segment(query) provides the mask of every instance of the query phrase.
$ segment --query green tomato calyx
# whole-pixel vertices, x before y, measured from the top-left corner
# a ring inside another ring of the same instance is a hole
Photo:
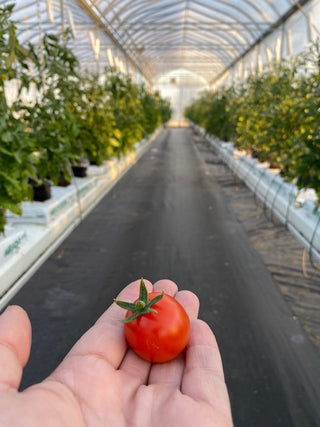
[[[142,278],[140,284],[139,299],[134,303],[127,302],[121,301],[115,299],[114,302],[122,308],[132,312],[132,314],[124,319],[119,320],[124,323],[128,323],[142,315],[150,313],[158,313],[155,309],[151,308],[154,304],[161,300],[164,294],[164,292],[158,295],[150,301],[148,299],[148,291]]]
[[[140,300],[135,303],[137,309],[144,309],[146,305],[144,301],[140,301]]]

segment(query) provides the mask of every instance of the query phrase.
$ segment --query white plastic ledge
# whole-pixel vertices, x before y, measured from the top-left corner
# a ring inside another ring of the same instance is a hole
[[[236,149],[232,143],[220,141],[216,138],[206,135],[204,129],[197,126],[193,125],[197,132],[203,135],[212,145],[219,156],[228,166],[254,193],[292,233],[307,249],[315,261],[320,261],[320,213],[316,206],[317,199],[316,194],[313,189],[309,189],[301,191],[295,185],[285,182],[279,174],[277,170],[270,169],[268,163],[261,163],[257,160]]]
[[[63,241],[110,190],[115,184],[138,159],[142,156],[164,129],[160,126],[151,137],[136,143],[134,152],[130,152],[119,159],[114,159],[105,163],[101,166],[89,166],[86,178],[73,178],[71,185],[67,187],[52,187],[52,198],[44,202],[22,202],[22,216],[17,216],[8,212],[7,217],[7,224],[5,228],[5,235],[0,237],[0,311]]]

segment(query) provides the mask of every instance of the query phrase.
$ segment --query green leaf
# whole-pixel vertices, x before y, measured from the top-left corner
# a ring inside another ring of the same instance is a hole
[[[12,157],[12,152],[4,147],[0,145],[0,152],[8,156]]]
[[[128,323],[138,318],[141,314],[142,313],[137,312],[123,319],[119,319],[120,322],[124,323]]]
[[[122,308],[127,310],[130,311],[134,311],[136,310],[136,306],[135,303],[126,302],[124,301],[114,300],[115,303]]]
[[[144,314],[153,313],[157,313],[157,311],[153,309],[150,309],[146,310],[146,309],[141,312],[136,312],[129,316],[123,319],[120,319],[120,322],[124,323],[128,323],[132,321],[133,320],[137,319],[139,317]]]
[[[6,142],[11,142],[13,140],[13,136],[11,132],[8,131],[4,132],[1,136],[3,141]]]
[[[148,304],[148,292],[144,282],[142,278],[141,277],[140,285],[139,300],[145,303],[146,304]]]
[[[10,54],[6,57],[5,61],[7,68],[11,68],[11,67],[13,63],[16,59],[16,55],[14,51],[15,50],[11,50]]]
[[[148,303],[148,306],[149,308],[153,305],[158,302],[162,299],[164,295],[164,290],[163,292],[155,297]]]

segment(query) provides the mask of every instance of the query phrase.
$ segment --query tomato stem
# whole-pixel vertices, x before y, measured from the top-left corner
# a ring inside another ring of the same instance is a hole
[[[135,304],[137,309],[140,310],[144,308],[145,308],[146,305],[144,301],[139,300],[139,302],[138,300],[136,304]]]
[[[142,277],[140,283],[139,298],[136,303],[132,303],[123,301],[115,300],[113,301],[122,308],[128,311],[132,312],[132,314],[124,319],[119,320],[124,323],[128,323],[133,320],[144,314],[151,313],[158,313],[155,309],[151,308],[154,304],[162,299],[164,292],[158,295],[150,301],[148,299],[148,292],[144,282]]]

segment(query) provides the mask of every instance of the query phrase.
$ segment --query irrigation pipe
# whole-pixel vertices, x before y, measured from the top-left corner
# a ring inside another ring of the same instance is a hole
[[[269,219],[267,215],[267,211],[268,205],[267,199],[271,188],[276,178],[276,176],[275,174],[270,182],[266,192],[263,199],[263,210],[265,215],[267,219]],[[271,215],[272,217],[272,214]]]
[[[310,243],[310,247],[308,253],[309,253],[309,257],[310,263],[314,269],[318,270],[318,267],[314,264],[312,254],[313,244],[316,234],[318,228],[320,223],[320,216],[319,214],[317,222],[314,228]]]

